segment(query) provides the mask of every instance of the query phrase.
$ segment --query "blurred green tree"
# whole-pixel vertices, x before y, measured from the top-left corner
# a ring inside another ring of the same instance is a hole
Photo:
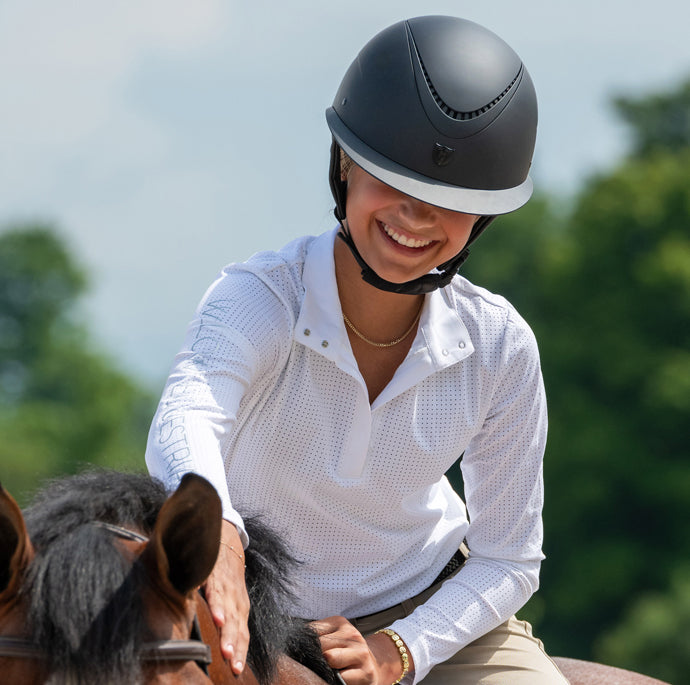
[[[6,228],[0,235],[0,433],[3,437],[0,446],[1,477],[4,486],[22,501],[46,477],[73,472],[86,463],[125,468],[143,468],[143,449],[148,422],[153,410],[153,399],[105,356],[95,350],[77,316],[77,302],[88,286],[86,276],[70,255],[66,246],[53,229],[39,224]]]
[[[630,126],[631,140],[631,152],[633,156],[642,157],[663,150],[675,152],[682,147],[687,147],[690,143],[690,79],[672,91],[646,96],[642,98],[618,97],[613,100],[613,105],[618,115]]]
[[[668,580],[680,566],[687,567],[690,547],[690,469],[688,465],[687,426],[690,407],[690,133],[683,121],[690,120],[690,86],[684,85],[675,92],[638,101],[619,98],[617,108],[632,126],[633,154],[607,173],[591,178],[569,205],[540,199],[486,232],[464,269],[472,281],[506,295],[532,325],[539,341],[550,410],[550,433],[546,456],[545,561],[540,593],[527,605],[525,615],[534,621],[550,652],[583,658],[615,658],[618,664],[664,678],[657,661],[626,661],[623,657],[624,634],[631,624],[625,613],[639,598],[669,591]],[[595,653],[594,644],[605,643],[606,634],[616,635],[616,649]],[[670,134],[662,125],[667,114],[673,124]],[[637,648],[632,632],[628,657]],[[687,668],[684,678],[672,681],[677,684],[690,682]]]
[[[551,385],[550,404],[552,421],[547,472],[548,500],[546,530],[551,543],[551,561],[545,565],[544,595],[551,617],[545,622],[562,635],[557,651],[575,647],[581,655],[589,656],[592,637],[613,627],[627,604],[642,593],[663,588],[672,569],[690,547],[690,470],[687,463],[687,419],[690,409],[690,236],[690,153],[662,153],[626,163],[605,178],[593,181],[581,195],[568,232],[567,260],[563,260],[552,293],[568,316],[553,320],[549,333],[541,335],[545,377]]]
[[[690,667],[690,567],[679,567],[674,574],[667,593],[656,592],[647,594],[635,600],[627,610],[623,619],[616,628],[601,639],[596,652],[601,660],[633,670],[648,671],[667,682],[682,685],[689,681]]]

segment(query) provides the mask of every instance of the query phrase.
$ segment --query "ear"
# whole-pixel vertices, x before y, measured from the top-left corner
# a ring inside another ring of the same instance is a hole
[[[0,486],[0,599],[3,595],[10,596],[18,591],[25,571],[34,556],[34,551],[29,538],[22,513],[15,500]]]
[[[144,561],[165,588],[184,596],[201,585],[212,571],[218,554],[221,532],[222,510],[220,500],[214,488],[207,480],[196,474],[186,474],[175,493],[165,502],[159,514],[151,537],[144,554]]]

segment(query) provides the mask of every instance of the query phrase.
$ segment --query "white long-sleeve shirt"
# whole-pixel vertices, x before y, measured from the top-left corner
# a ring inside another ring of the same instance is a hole
[[[226,267],[202,299],[166,386],[150,432],[146,456],[149,471],[173,488],[185,472],[194,471],[207,477],[220,493],[225,517],[237,525],[246,541],[239,512],[259,512],[285,536],[294,554],[304,563],[297,570],[298,615],[315,619],[337,614],[352,618],[382,610],[422,591],[435,579],[465,537],[472,553],[468,563],[423,606],[392,626],[407,643],[414,659],[416,683],[435,665],[508,618],[523,605],[538,586],[542,533],[542,462],[546,433],[546,408],[536,342],[530,330],[509,303],[457,275],[448,287],[427,295],[417,333],[408,354],[390,382],[371,405],[349,343],[338,298],[333,259],[334,232],[295,241],[278,252],[259,253],[247,262]],[[442,474],[463,454],[462,470],[467,508]]]

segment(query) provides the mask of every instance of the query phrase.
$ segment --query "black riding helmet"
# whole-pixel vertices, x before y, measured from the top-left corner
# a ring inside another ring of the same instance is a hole
[[[334,139],[331,151],[330,184],[336,202],[335,215],[341,225],[345,218],[347,184],[340,175],[340,148],[358,165],[385,184],[427,203],[456,211],[480,215],[467,242],[469,246],[497,215],[511,212],[526,203],[532,193],[532,182],[528,175],[536,137],[537,105],[533,84],[519,56],[498,36],[475,23],[455,17],[425,16],[396,23],[378,34],[363,48],[348,70],[325,117]],[[345,227],[338,235],[348,244],[361,267],[363,279],[382,290],[418,295],[448,284],[468,255],[467,248],[432,273],[399,285],[382,279],[364,261]]]

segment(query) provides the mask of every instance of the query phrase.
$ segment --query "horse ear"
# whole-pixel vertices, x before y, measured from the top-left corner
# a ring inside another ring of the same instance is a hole
[[[170,583],[175,591],[183,596],[203,583],[212,570],[218,555],[221,534],[222,510],[220,500],[214,488],[207,480],[196,474],[186,474],[175,493],[165,502],[158,516],[146,553],[149,558],[154,557],[156,571],[162,581]]]
[[[0,486],[0,598],[4,595],[8,596],[18,592],[24,571],[34,557],[34,551],[27,532],[23,516],[19,507],[14,499]]]

